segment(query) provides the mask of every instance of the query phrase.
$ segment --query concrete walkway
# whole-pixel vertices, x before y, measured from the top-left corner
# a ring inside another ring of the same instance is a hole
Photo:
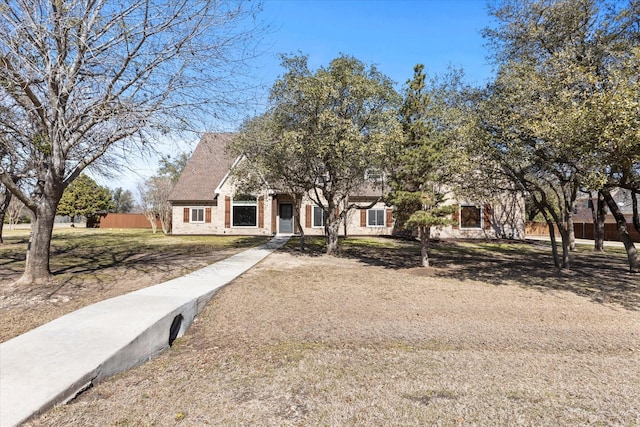
[[[58,403],[68,401],[97,381],[142,363],[168,348],[175,338],[181,336],[191,325],[195,316],[213,296],[217,290],[234,279],[287,242],[288,237],[277,237],[261,247],[250,249],[187,275],[167,282],[87,306],[10,340],[0,344],[0,427],[16,426],[33,415]]]

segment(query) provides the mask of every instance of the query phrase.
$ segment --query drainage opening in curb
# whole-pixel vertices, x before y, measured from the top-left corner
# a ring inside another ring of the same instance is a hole
[[[182,314],[178,314],[173,320],[171,325],[170,327],[168,343],[170,347],[178,336],[183,318]]]

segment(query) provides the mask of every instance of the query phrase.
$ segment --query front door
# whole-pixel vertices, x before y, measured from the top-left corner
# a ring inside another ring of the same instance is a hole
[[[279,204],[279,225],[278,229],[279,233],[284,234],[289,234],[293,233],[293,205],[289,203]]]

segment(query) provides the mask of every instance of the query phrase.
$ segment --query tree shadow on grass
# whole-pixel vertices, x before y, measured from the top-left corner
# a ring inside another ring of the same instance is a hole
[[[326,254],[326,242],[324,237],[312,236],[305,236],[305,244],[303,249],[300,248],[300,241],[299,237],[291,238],[286,245],[279,249],[279,251],[288,253],[294,256],[300,256],[319,257]]]
[[[223,238],[197,236],[179,237],[154,237],[139,233],[125,233],[117,237],[110,233],[85,233],[84,236],[57,235],[52,245],[51,269],[54,279],[44,285],[16,285],[15,281],[23,274],[26,245],[0,246],[0,259],[3,263],[0,275],[0,340],[9,339],[56,318],[90,304],[160,283],[190,272],[236,253],[247,247],[257,246],[267,241],[267,237]]]
[[[59,289],[86,286],[89,282],[94,289],[101,290],[108,288],[118,275],[123,274],[133,277],[143,277],[148,275],[159,276],[167,280],[195,269],[190,267],[200,268],[236,253],[240,249],[256,246],[255,240],[247,239],[240,239],[231,246],[219,248],[212,248],[208,245],[195,243],[184,245],[169,246],[137,245],[131,248],[124,245],[106,248],[94,248],[81,250],[81,255],[73,257],[73,262],[62,264],[53,264],[51,269]]]
[[[176,276],[206,265],[224,258],[245,248],[256,246],[265,242],[267,238],[257,237],[234,238],[231,242],[224,243],[191,241],[188,237],[175,244],[163,244],[161,238],[154,237],[149,240],[104,234],[97,236],[77,235],[72,234],[57,236],[52,242],[50,264],[53,280],[46,286],[23,287],[11,289],[11,292],[32,295],[37,294],[49,298],[61,293],[68,294],[90,291],[103,291],[112,287],[114,282],[121,280],[124,275],[134,281],[150,275],[166,280]],[[19,279],[24,269],[25,247],[17,246],[2,251],[2,271],[0,275],[0,283],[9,283]],[[152,239],[158,240],[161,244],[154,244]]]
[[[341,256],[356,259],[365,264],[394,269],[403,269],[420,276],[445,278],[464,281],[480,281],[496,285],[517,285],[542,291],[569,291],[602,304],[615,304],[631,310],[640,310],[640,275],[629,273],[626,256],[623,252],[595,253],[591,250],[582,248],[571,254],[571,270],[559,269],[553,267],[550,243],[534,241],[438,241],[430,244],[429,253],[431,267],[426,268],[420,267],[420,251],[418,242],[390,240],[390,244],[383,248],[369,247],[365,245],[343,245]]]

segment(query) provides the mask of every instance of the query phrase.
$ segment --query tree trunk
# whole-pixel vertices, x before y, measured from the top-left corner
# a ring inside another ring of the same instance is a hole
[[[157,230],[157,225],[156,218],[155,214],[148,213],[144,213],[145,216],[150,223],[152,229],[152,233],[155,234],[156,234]]]
[[[595,205],[592,201],[592,214],[594,218],[594,250],[597,252],[604,252],[604,246],[605,224],[606,213],[604,197],[600,191],[598,193],[598,199]]]
[[[634,227],[639,234],[640,232],[640,218],[638,210],[637,192],[635,190],[631,190],[632,203],[633,215],[632,219]]]
[[[588,194],[589,194],[589,207],[591,212],[594,235],[594,251],[598,251],[597,234],[597,213],[596,206],[593,198],[591,190]]]
[[[562,215],[562,221],[557,221],[559,232],[561,236],[562,250],[561,268],[566,269],[570,268],[569,252],[575,249],[575,236],[573,224],[573,203],[576,197],[572,197],[570,203],[565,196],[564,211],[564,215]]]
[[[566,269],[570,269],[570,259],[569,254],[571,250],[572,243],[571,238],[571,234],[569,229],[560,229],[559,231],[561,235],[563,253],[562,251],[562,257],[561,268]]]
[[[419,229],[421,249],[421,267],[429,267],[428,248],[429,237],[430,231],[430,227],[422,226]]]
[[[560,261],[557,246],[555,234],[554,223],[549,217],[547,213],[543,210],[541,210],[544,217],[548,226],[550,239],[551,241],[553,259],[555,267],[560,268]]]
[[[576,251],[575,233],[573,217],[573,212],[569,212],[567,218],[567,222],[569,245],[569,250],[571,251]]]
[[[338,248],[338,238],[340,223],[340,218],[336,211],[337,209],[330,203],[328,206],[328,211],[326,215],[326,224],[325,228],[326,234],[326,253],[332,255],[336,255]]]
[[[636,249],[633,241],[628,232],[626,219],[620,210],[617,204],[611,195],[608,189],[602,191],[605,201],[616,221],[620,239],[623,243],[628,257],[630,272],[635,273],[640,273],[640,256]]]
[[[348,236],[348,222],[345,218],[345,222],[344,220],[343,224],[344,238],[347,238]]]
[[[299,248],[302,253],[305,249],[305,236],[304,229],[301,222],[302,197],[302,196],[294,196],[295,215],[294,215],[297,228],[300,234],[299,239]]]
[[[5,189],[5,193],[3,201],[1,205],[0,206],[0,244],[4,243],[3,242],[3,233],[4,221],[6,214],[8,208],[11,201],[12,195],[8,190],[9,189]]]
[[[163,212],[160,217],[160,219],[162,230],[165,235],[167,235],[171,233],[172,223],[172,215],[171,211],[167,212]]]
[[[34,213],[34,222],[32,223],[30,236],[26,255],[25,270],[22,276],[16,283],[20,285],[33,284],[45,284],[51,281],[52,277],[49,264],[50,258],[50,247],[57,205],[60,197],[55,198],[50,196],[46,198],[43,196]]]
[[[305,240],[305,236],[304,232],[301,227],[300,229],[299,244],[299,249],[302,253],[305,249],[305,244],[306,244]]]
[[[347,197],[344,202],[345,210],[345,219],[343,222],[344,239],[348,237],[348,227],[347,214],[346,207],[349,206],[349,198]]]

